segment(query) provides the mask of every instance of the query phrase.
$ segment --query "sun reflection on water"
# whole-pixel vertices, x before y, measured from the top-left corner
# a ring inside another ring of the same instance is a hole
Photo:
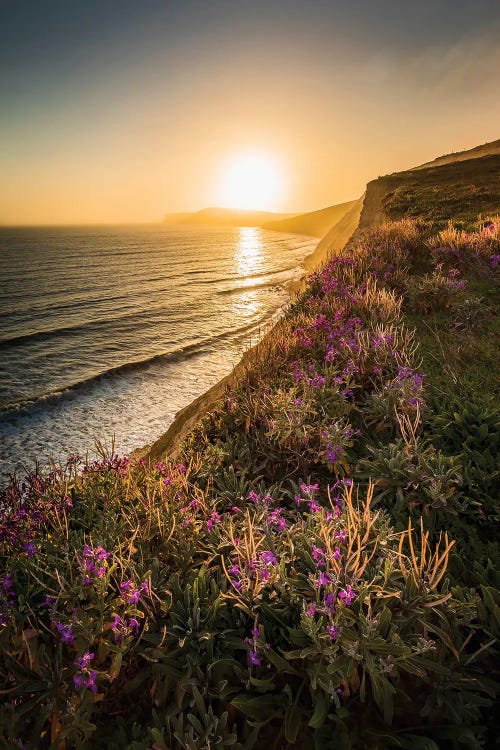
[[[235,252],[235,261],[236,271],[243,281],[242,286],[251,286],[258,281],[254,278],[249,278],[257,275],[259,271],[263,271],[263,245],[259,228],[254,227],[241,227],[239,239]]]
[[[239,231],[239,237],[235,247],[234,262],[235,271],[239,278],[238,285],[242,291],[231,300],[231,311],[234,316],[248,322],[258,319],[263,309],[263,303],[259,289],[251,289],[261,281],[261,275],[265,274],[264,263],[264,248],[259,228],[253,227],[241,227]]]

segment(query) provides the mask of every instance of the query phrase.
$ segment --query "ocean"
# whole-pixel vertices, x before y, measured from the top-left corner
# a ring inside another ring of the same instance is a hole
[[[302,274],[302,262],[318,242],[313,238],[267,231],[257,228],[213,228],[130,225],[126,226],[0,228],[0,477],[4,483],[10,473],[32,470],[35,465],[63,464],[69,454],[91,455],[96,439],[122,455],[149,443],[167,430],[177,412],[231,371],[243,352],[258,340],[287,304],[286,283]]]

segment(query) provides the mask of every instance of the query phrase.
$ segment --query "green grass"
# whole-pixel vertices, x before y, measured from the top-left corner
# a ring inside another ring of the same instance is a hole
[[[396,220],[403,218],[421,218],[430,223],[435,231],[444,228],[451,219],[457,228],[472,229],[479,215],[486,216],[497,213],[500,205],[500,155],[494,155],[416,171],[406,171],[383,179],[395,183],[384,200],[384,209],[389,219]]]
[[[469,278],[465,299],[472,299],[479,312],[470,327],[465,316],[462,326],[455,307],[424,316],[416,313],[407,313],[408,324],[416,330],[423,370],[427,373],[429,394],[436,403],[446,401],[448,396],[454,394],[472,398],[481,403],[492,404],[498,401],[500,380],[500,349],[498,345],[500,330],[498,314],[500,299],[497,285],[488,280]]]

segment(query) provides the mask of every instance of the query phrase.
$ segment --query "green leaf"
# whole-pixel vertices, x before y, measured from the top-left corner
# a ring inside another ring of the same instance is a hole
[[[202,725],[198,718],[191,713],[189,713],[188,715],[187,713],[187,718],[194,728],[198,734],[198,735],[202,736],[204,732],[203,726]]]
[[[263,679],[259,679],[254,677],[250,677],[250,684],[255,687],[261,691],[266,692],[274,689],[275,687],[274,678]]]
[[[285,714],[284,730],[286,741],[294,745],[301,725],[301,713],[295,704],[288,707]]]
[[[259,722],[266,723],[282,712],[283,705],[281,697],[268,695],[258,696],[251,697],[245,694],[241,694],[232,699],[231,703],[236,709],[246,716]]]
[[[273,649],[269,649],[266,653],[266,657],[270,663],[277,668],[279,672],[292,674],[297,675],[297,671],[284,659],[276,653]]]
[[[323,693],[321,692],[317,692],[314,697],[314,701],[315,707],[313,714],[307,725],[313,728],[317,729],[322,726],[326,717],[328,709],[328,703]]]
[[[416,735],[405,735],[405,737],[401,738],[402,746],[403,748],[407,748],[407,750],[440,750],[438,745],[430,738]]]
[[[201,717],[205,716],[206,712],[204,701],[196,685],[193,685],[192,690],[194,700],[198,713]]]

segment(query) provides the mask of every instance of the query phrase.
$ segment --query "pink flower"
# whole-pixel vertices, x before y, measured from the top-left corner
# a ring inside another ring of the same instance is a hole
[[[266,565],[275,564],[279,563],[278,562],[278,561],[274,554],[270,551],[265,551],[260,553],[260,555],[262,563]]]
[[[261,663],[256,650],[250,649],[249,652],[248,657],[248,661],[249,665],[259,666]]]
[[[356,593],[352,589],[350,585],[347,585],[345,589],[340,590],[337,595],[338,599],[344,602],[346,606],[350,606],[356,597]]]
[[[336,640],[338,636],[338,626],[336,625],[326,625],[326,630],[331,640]]]
[[[306,616],[311,617],[313,617],[316,611],[316,605],[315,603],[311,603],[307,609],[306,612]]]
[[[323,571],[322,570],[319,574],[316,584],[319,587],[328,585],[331,581],[331,580],[328,574]]]

